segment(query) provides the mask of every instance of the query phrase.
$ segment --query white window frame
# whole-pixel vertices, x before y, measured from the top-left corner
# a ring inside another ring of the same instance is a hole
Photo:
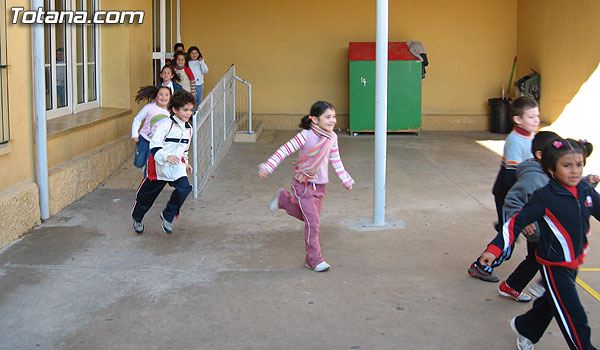
[[[154,77],[157,78],[160,70],[165,64],[167,59],[172,59],[173,57],[172,46],[176,43],[181,41],[181,28],[180,24],[181,20],[180,11],[181,7],[180,0],[169,0],[169,12],[171,16],[169,22],[171,27],[167,28],[166,24],[167,20],[166,16],[167,10],[167,0],[153,0],[153,50],[154,50],[155,41],[158,40],[159,47],[159,51],[153,51],[152,58],[153,60],[153,69],[156,69],[156,63],[160,60],[160,67],[158,67],[158,71],[154,70]],[[173,22],[175,22],[176,28],[176,38],[173,38]],[[170,48],[167,44],[167,33],[168,31],[170,42]],[[159,34],[159,38],[155,38],[158,29]],[[156,8],[156,3],[158,2],[159,8]],[[175,13],[173,10],[173,6],[175,6]]]
[[[46,43],[50,42],[50,47],[45,47],[46,51],[50,50],[50,54],[51,64],[45,64],[45,68],[50,68],[51,94],[52,101],[51,108],[46,110],[46,118],[50,119],[83,111],[100,107],[101,95],[101,65],[100,61],[101,45],[100,26],[95,23],[96,37],[94,48],[96,54],[95,65],[95,73],[96,77],[95,82],[96,96],[95,100],[89,101],[88,90],[88,67],[91,61],[88,61],[87,42],[88,39],[87,32],[91,26],[87,24],[64,24],[66,36],[65,43],[64,52],[66,64],[65,70],[66,74],[65,82],[67,95],[66,106],[62,107],[57,107],[56,64],[56,26],[61,24],[49,25],[50,33],[50,40],[46,39]],[[83,34],[81,45],[84,68],[83,89],[84,102],[78,103],[78,77],[77,72],[78,62],[76,62],[77,38],[76,39],[78,25],[81,29]],[[87,0],[62,0],[66,10],[81,10],[76,6],[78,2],[82,2],[83,10],[87,10]],[[100,7],[100,0],[92,0],[97,11]],[[45,10],[55,10],[55,0],[50,0],[51,8]]]
[[[0,145],[4,144],[10,141],[10,129],[8,103],[8,72],[7,51],[7,47],[6,43],[7,39],[6,26],[6,5],[4,1],[0,6],[1,7],[0,20]]]

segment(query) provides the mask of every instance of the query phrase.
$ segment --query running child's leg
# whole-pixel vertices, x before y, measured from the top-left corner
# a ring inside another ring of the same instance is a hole
[[[143,218],[145,214],[151,207],[158,196],[164,187],[167,182],[160,180],[149,180],[148,178],[144,178],[141,183],[136,194],[136,198],[132,212],[132,217],[138,222],[142,222]]]
[[[166,221],[172,222],[179,215],[181,207],[187,197],[192,190],[192,186],[189,182],[187,176],[184,176],[170,183],[175,189],[171,195],[166,207],[163,211],[163,215]]]
[[[562,267],[554,267],[542,266],[542,274],[546,288],[546,295],[550,296],[551,304],[554,315],[566,341],[570,349],[587,350],[595,349],[591,343],[591,331],[588,322],[586,313],[580,301],[577,291],[575,282],[577,274],[577,270],[569,269]]]
[[[298,200],[294,194],[286,190],[282,190],[279,195],[279,208],[286,210],[287,214],[296,218],[304,222],[304,215],[303,215],[299,205]],[[303,185],[295,180],[293,180],[292,187],[292,191],[294,191],[294,186],[297,184]],[[304,191],[304,189],[301,190]]]
[[[307,190],[304,196],[297,196],[300,208],[304,216],[305,228],[305,242],[306,256],[305,263],[312,268],[324,261],[319,241],[320,225],[320,213],[319,215],[322,200],[325,194],[325,184],[316,185],[310,184],[306,184]],[[296,196],[300,190],[299,186],[294,188]]]
[[[590,340],[590,329],[587,322],[587,317],[578,297],[575,284],[576,271],[562,267],[554,267],[542,266],[541,271],[546,289],[546,293],[535,301],[531,310],[515,319],[515,325],[518,332],[529,339],[534,343],[538,342],[554,316],[570,349],[581,350],[589,350],[594,349]]]
[[[537,243],[527,241],[527,248],[528,254],[526,257],[517,267],[506,280],[506,283],[512,288],[521,293],[527,285],[535,276],[540,269],[540,265],[537,261],[535,255],[535,250],[537,246]]]

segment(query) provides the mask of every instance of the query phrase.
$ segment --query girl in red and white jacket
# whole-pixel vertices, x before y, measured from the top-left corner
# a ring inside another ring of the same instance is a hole
[[[187,64],[186,53],[179,51],[174,53],[174,58],[175,66],[173,67],[175,71],[179,75],[180,79],[179,83],[183,88],[185,90],[192,93],[195,97],[196,94],[195,89],[195,78],[193,72]]]
[[[581,181],[587,150],[577,141],[570,139],[558,139],[547,144],[542,153],[542,167],[551,179],[547,185],[534,193],[524,208],[504,224],[503,229],[488,246],[479,259],[480,264],[488,266],[510,248],[521,232],[526,234],[534,231],[533,223],[539,223],[540,241],[536,249],[536,259],[541,265],[540,270],[546,290],[545,294],[535,301],[531,310],[511,320],[511,327],[518,334],[517,345],[518,349],[534,349],[534,344],[538,342],[554,316],[570,349],[588,350],[595,349],[591,344],[590,329],[585,311],[579,299],[575,284],[578,268],[583,262],[588,247],[589,217],[593,216],[600,221],[600,195],[588,184]]]

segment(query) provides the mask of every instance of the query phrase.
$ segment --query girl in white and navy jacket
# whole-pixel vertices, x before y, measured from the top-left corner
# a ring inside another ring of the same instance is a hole
[[[581,181],[587,150],[575,140],[556,139],[545,146],[542,155],[542,167],[551,179],[547,185],[534,193],[522,210],[508,220],[496,237],[482,254],[478,262],[489,267],[495,259],[506,253],[521,232],[530,233],[534,231],[536,221],[539,227],[540,240],[536,248],[535,256],[541,266],[540,270],[546,291],[544,295],[536,300],[531,310],[511,320],[511,326],[518,335],[517,344],[518,349],[534,349],[534,344],[539,341],[554,316],[570,349],[587,350],[595,349],[591,343],[591,333],[586,314],[578,296],[575,282],[579,266],[583,261],[588,249],[589,217],[593,216],[600,221],[600,195],[588,184]]]
[[[271,212],[282,207],[290,215],[305,222],[305,247],[306,251],[305,266],[317,272],[327,271],[330,266],[323,258],[319,242],[321,204],[324,197],[328,180],[328,160],[331,162],[338,176],[346,189],[351,190],[354,181],[346,171],[340,158],[337,140],[337,136],[333,130],[336,123],[336,115],[334,107],[325,101],[318,101],[311,106],[310,115],[303,117],[300,126],[304,129],[282,146],[264,163],[260,164],[258,174],[261,178],[265,178],[274,171],[283,159],[299,150],[299,157],[295,162],[295,173],[292,185],[292,192],[279,189],[270,205]]]
[[[137,193],[132,213],[133,227],[138,234],[143,233],[144,227],[142,219],[164,187],[168,183],[175,188],[165,209],[161,212],[162,228],[165,233],[171,234],[173,228],[172,224],[179,215],[181,206],[192,189],[187,176],[187,172],[191,172],[192,168],[188,162],[188,151],[193,132],[193,129],[189,122],[194,107],[195,99],[192,94],[184,90],[180,90],[174,93],[168,106],[172,116],[160,121],[153,130],[150,146],[151,155],[148,161],[147,175],[141,183]]]

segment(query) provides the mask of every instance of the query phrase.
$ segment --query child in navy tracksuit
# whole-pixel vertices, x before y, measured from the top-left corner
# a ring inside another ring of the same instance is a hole
[[[510,217],[518,213],[528,201],[534,192],[548,184],[549,178],[542,168],[541,161],[543,149],[546,143],[560,137],[551,131],[542,131],[535,136],[532,147],[535,157],[520,163],[517,169],[517,181],[509,191],[505,198],[504,211],[506,216]],[[536,224],[536,229],[533,234],[524,236],[527,240],[527,256],[498,288],[499,295],[510,297],[521,302],[527,302],[532,299],[522,291],[538,272],[540,267],[535,255],[536,248],[539,241],[539,230]],[[536,280],[529,288],[530,292],[537,297],[541,297],[545,291],[541,280]],[[599,181],[599,175],[588,175],[581,180],[595,186]],[[593,147],[591,143],[581,141],[582,146],[586,149],[586,158],[592,153]],[[497,259],[493,266],[498,266],[502,259]]]
[[[193,133],[193,127],[188,123],[194,107],[195,98],[192,94],[184,90],[180,90],[174,93],[168,105],[168,109],[171,113],[170,118],[160,122],[153,131],[150,147],[151,156],[148,160],[147,173],[138,190],[132,213],[133,227],[138,234],[143,233],[144,227],[142,221],[144,216],[167,183],[175,188],[165,209],[161,212],[162,228],[166,234],[172,234],[172,224],[179,214],[181,206],[192,189],[188,179],[186,171],[191,172],[193,168],[189,165],[187,153]]]
[[[539,108],[537,102],[530,97],[522,96],[513,101],[510,106],[510,113],[514,124],[514,128],[507,137],[505,141],[501,167],[495,181],[492,192],[494,196],[496,205],[498,223],[496,229],[498,232],[507,218],[503,212],[504,199],[510,188],[516,181],[516,168],[519,163],[533,157],[531,150],[532,141],[538,129],[540,121],[539,116]],[[480,265],[476,259],[468,270],[469,275],[482,280],[490,282],[496,282],[500,280],[493,272],[493,267]]]
[[[540,270],[546,290],[543,296],[535,301],[531,310],[511,320],[511,326],[518,336],[517,343],[518,349],[534,349],[534,344],[539,341],[554,316],[570,349],[590,350],[596,348],[591,345],[591,333],[586,314],[578,296],[575,284],[578,268],[583,262],[588,246],[589,220],[590,214],[600,221],[600,195],[588,184],[581,181],[587,150],[575,140],[556,139],[546,145],[542,153],[542,167],[551,179],[547,185],[535,192],[523,209],[505,223],[502,230],[488,246],[479,259],[480,264],[489,266],[511,246],[525,228],[530,230],[536,221],[539,227],[540,239],[536,249],[536,259],[541,265]]]

